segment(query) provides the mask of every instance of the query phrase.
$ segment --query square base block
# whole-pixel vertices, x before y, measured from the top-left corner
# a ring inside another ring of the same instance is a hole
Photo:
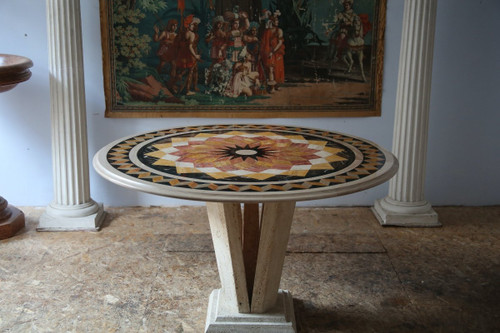
[[[262,314],[244,313],[222,313],[219,301],[219,296],[220,288],[212,291],[209,301],[205,333],[232,333],[265,332],[282,333],[280,332],[292,333],[296,333],[296,326],[294,313],[292,296],[287,290],[278,290],[278,298],[276,306],[267,313]]]
[[[94,212],[89,214],[86,209],[80,209],[77,205],[73,210],[71,205],[68,208],[59,210],[47,208],[47,211],[40,217],[39,224],[36,230],[40,232],[78,231],[99,231],[106,215],[102,205],[95,203],[96,208]]]
[[[438,219],[437,213],[431,208],[421,212],[411,212],[407,213],[396,211],[391,211],[385,208],[382,204],[382,200],[376,200],[373,207],[371,209],[377,219],[382,226],[418,227],[440,227],[442,226]]]

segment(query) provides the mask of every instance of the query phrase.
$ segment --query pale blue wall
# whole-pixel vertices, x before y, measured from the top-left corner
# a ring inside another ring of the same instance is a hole
[[[426,198],[434,205],[483,205],[500,204],[499,152],[500,97],[500,22],[497,17],[500,12],[500,0],[439,0],[438,8],[431,105],[426,192]],[[17,206],[30,205],[45,206],[53,199],[47,38],[46,31],[45,0],[0,1],[0,52],[24,55],[34,60],[33,77],[13,90],[0,95],[0,194]],[[104,119],[104,110],[98,0],[84,0],[82,4],[82,13],[89,147],[90,155],[112,140],[135,133],[166,127],[208,123],[230,123],[232,119]],[[247,122],[299,125],[341,131],[368,138],[390,149],[392,141],[403,8],[403,0],[388,0],[382,111],[382,117],[362,118],[348,118],[241,120]],[[181,205],[189,202],[152,196],[120,188],[104,180],[91,169],[90,176],[92,198],[107,205]],[[389,187],[385,184],[376,188],[340,198],[309,202],[308,205],[371,205],[374,200],[386,196]]]

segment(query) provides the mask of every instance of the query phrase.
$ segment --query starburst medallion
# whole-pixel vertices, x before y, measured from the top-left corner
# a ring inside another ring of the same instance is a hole
[[[158,159],[152,165],[175,167],[178,174],[203,173],[217,179],[240,177],[258,180],[264,180],[276,176],[287,176],[302,177],[312,170],[334,170],[333,163],[347,161],[341,154],[346,150],[341,147],[334,147],[327,145],[327,141],[316,139],[307,139],[301,135],[286,135],[275,132],[259,132],[230,131],[219,133],[200,133],[192,137],[174,137],[165,142],[158,143],[151,145],[156,150],[145,155]]]
[[[248,158],[256,160],[260,158],[268,158],[272,156],[274,152],[270,148],[266,147],[262,147],[259,145],[251,147],[248,143],[244,147],[237,145],[233,146],[229,146],[219,150],[218,152],[221,157],[227,157],[231,159],[241,158],[244,162]]]

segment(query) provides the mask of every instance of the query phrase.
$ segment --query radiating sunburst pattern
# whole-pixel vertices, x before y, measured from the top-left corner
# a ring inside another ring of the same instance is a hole
[[[348,193],[352,188],[369,180],[374,184],[374,179],[397,169],[392,156],[368,141],[340,133],[316,129],[274,125],[238,124],[228,125],[205,125],[174,128],[150,132],[122,139],[113,144],[105,154],[109,165],[107,169],[122,175],[131,182],[138,181],[143,187],[153,183],[153,194],[160,188],[186,198],[199,198],[196,193],[231,194],[229,198],[243,202],[248,198],[263,200],[262,194],[271,195],[272,200],[280,200],[290,195],[295,200],[308,200],[329,196],[330,191],[335,192],[337,188],[343,193]]]
[[[332,163],[348,160],[340,154],[346,149],[328,146],[328,141],[308,139],[301,135],[284,135],[273,132],[261,132],[230,131],[222,133],[202,133],[189,137],[173,137],[171,141],[157,143],[152,145],[155,151],[145,154],[156,159],[153,165],[175,167],[178,174],[203,173],[217,179],[223,179],[233,177],[240,177],[260,180],[264,180],[276,176],[291,176],[304,177],[310,170],[334,170]]]

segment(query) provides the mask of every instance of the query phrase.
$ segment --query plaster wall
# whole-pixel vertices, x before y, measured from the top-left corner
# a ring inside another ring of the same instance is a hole
[[[499,147],[500,101],[500,45],[497,33],[500,29],[500,22],[496,17],[500,11],[500,2],[496,0],[439,0],[435,44],[425,193],[426,199],[434,205],[500,205]],[[13,204],[20,206],[46,206],[53,199],[48,58],[46,27],[45,1],[17,0],[0,2],[0,53],[18,54],[31,58],[34,63],[32,79],[9,92],[0,94],[0,194]],[[89,149],[90,157],[101,147],[113,140],[136,133],[168,127],[213,123],[232,123],[234,119],[177,118],[163,119],[104,119],[104,105],[98,0],[86,0],[81,2]],[[239,119],[240,122],[297,125],[345,132],[372,140],[390,149],[392,141],[404,0],[388,0],[383,85],[382,116],[363,118],[251,119]],[[159,205],[170,206],[200,203],[158,197],[121,188],[101,178],[90,168],[91,195],[94,200],[111,206],[134,205]],[[375,200],[387,196],[388,183],[375,188],[343,197],[307,202],[300,205],[329,206],[357,206],[372,205]]]

